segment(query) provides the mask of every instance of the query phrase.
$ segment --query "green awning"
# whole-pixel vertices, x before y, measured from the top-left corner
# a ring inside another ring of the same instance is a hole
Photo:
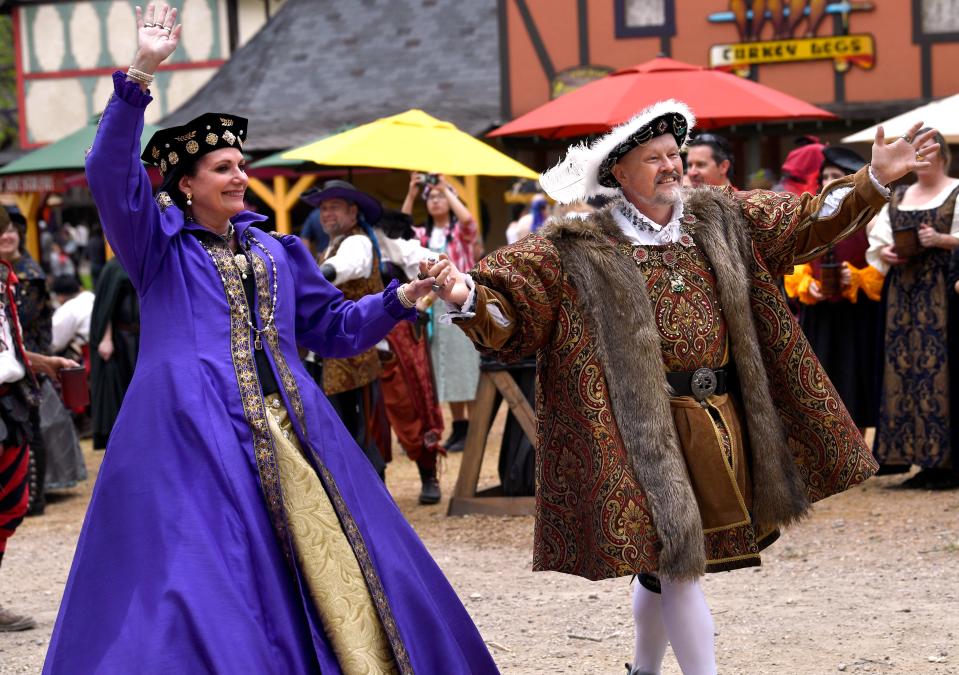
[[[96,120],[92,120],[89,125],[55,142],[28,153],[0,169],[0,175],[6,175],[36,172],[71,171],[84,171],[86,151],[92,146],[96,131]],[[145,125],[141,138],[141,147],[160,128],[152,125]]]
[[[249,165],[251,169],[274,168],[290,168],[305,167],[316,168],[315,164],[309,161],[300,159],[286,159],[281,156],[294,148],[287,148],[271,155],[266,156]],[[317,138],[310,142],[316,142],[354,128],[356,124],[347,124],[339,127],[329,134]]]
[[[309,163],[302,160],[293,160],[283,159],[282,155],[289,150],[287,149],[262,158],[250,164],[249,168],[253,169],[266,168],[293,168],[302,166]]]

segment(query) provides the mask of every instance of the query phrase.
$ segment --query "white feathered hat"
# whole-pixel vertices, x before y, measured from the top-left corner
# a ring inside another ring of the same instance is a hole
[[[677,100],[669,99],[652,105],[590,144],[584,142],[570,147],[564,159],[541,175],[539,182],[544,191],[554,200],[564,204],[600,195],[613,197],[620,194],[620,186],[610,172],[614,164],[632,149],[646,144],[655,137],[668,133],[674,136],[680,148],[684,147],[695,124],[695,117],[687,105]]]

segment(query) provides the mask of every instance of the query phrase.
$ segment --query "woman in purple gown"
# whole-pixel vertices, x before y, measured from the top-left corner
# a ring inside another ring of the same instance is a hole
[[[231,114],[207,114],[182,127],[157,133],[143,157],[159,168],[164,179],[156,198],[137,153],[152,72],[174,51],[179,35],[175,10],[150,6],[142,16],[138,7],[139,51],[128,74],[114,74],[115,92],[104,113],[87,162],[88,179],[110,243],[136,289],[141,303],[141,344],[135,374],[112,432],[79,542],[44,667],[44,673],[492,673],[496,667],[465,609],[297,357],[298,345],[328,357],[347,357],[376,345],[399,320],[416,318],[411,304],[430,290],[433,278],[397,286],[351,304],[324,279],[305,247],[293,236],[272,237],[257,226],[265,218],[243,210],[245,120]]]

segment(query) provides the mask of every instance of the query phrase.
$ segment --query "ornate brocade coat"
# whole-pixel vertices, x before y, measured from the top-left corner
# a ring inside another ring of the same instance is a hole
[[[742,387],[743,423],[752,476],[752,522],[730,530],[705,534],[688,478],[671,411],[659,334],[642,270],[619,248],[628,245],[607,209],[587,219],[568,218],[486,257],[470,272],[478,285],[476,317],[456,321],[483,351],[507,362],[537,353],[537,495],[533,567],[599,579],[652,571],[677,579],[702,575],[708,560],[758,562],[759,549],[773,530],[803,516],[811,503],[868,479],[877,465],[782,298],[775,280],[796,262],[818,256],[830,242],[847,236],[870,220],[885,200],[864,171],[831,185],[829,191],[854,185],[831,216],[817,219],[825,198],[758,191],[736,193],[705,188],[684,194],[694,242],[712,266],[728,331],[731,355]],[[485,310],[492,303],[510,323],[504,328]]]

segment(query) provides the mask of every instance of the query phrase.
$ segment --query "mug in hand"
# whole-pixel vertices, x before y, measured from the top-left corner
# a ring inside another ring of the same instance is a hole
[[[918,255],[922,249],[918,235],[918,229],[914,223],[908,222],[900,226],[893,228],[893,241],[896,255],[903,258],[909,258]]]
[[[844,266],[842,262],[831,261],[821,263],[820,272],[821,292],[824,297],[829,298],[833,298],[840,295],[842,290],[842,286],[841,277]]]
[[[58,374],[60,379],[63,402],[66,407],[72,410],[79,410],[86,407],[90,401],[85,368],[81,367],[62,368]]]

